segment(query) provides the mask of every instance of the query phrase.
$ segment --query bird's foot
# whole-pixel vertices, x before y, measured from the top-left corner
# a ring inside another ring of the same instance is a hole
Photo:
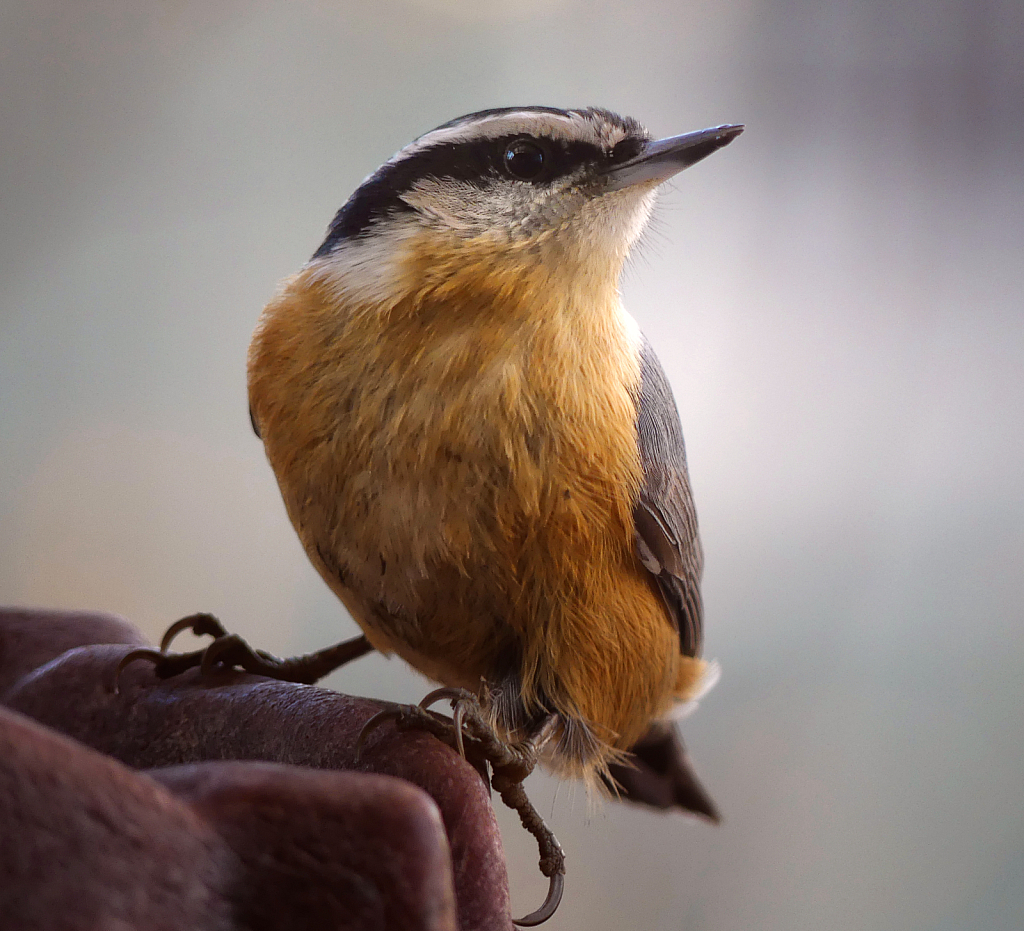
[[[565,856],[557,839],[527,797],[522,784],[536,766],[539,751],[551,736],[556,725],[555,716],[548,716],[522,741],[512,743],[499,734],[483,710],[476,695],[464,689],[442,688],[430,692],[418,705],[389,704],[366,722],[358,738],[356,752],[360,752],[369,733],[384,722],[393,721],[397,727],[426,730],[455,749],[481,772],[489,786],[498,792],[505,805],[517,813],[524,828],[537,840],[540,856],[540,870],[549,880],[549,890],[544,902],[538,909],[513,923],[522,927],[533,927],[547,921],[558,908],[564,887]],[[450,700],[453,712],[451,717],[430,710],[430,706],[441,700]]]
[[[239,668],[247,672],[282,681],[312,684],[346,663],[370,652],[373,648],[363,635],[307,655],[283,659],[250,647],[239,635],[229,633],[215,616],[207,613],[198,613],[180,619],[170,626],[163,636],[158,650],[144,648],[131,651],[122,658],[116,670],[115,692],[118,688],[121,674],[128,665],[140,659],[152,662],[157,676],[162,679],[173,677],[198,666],[203,676],[209,675],[213,670]],[[169,653],[168,649],[174,638],[186,629],[198,636],[210,636],[215,638],[206,648],[185,653]]]

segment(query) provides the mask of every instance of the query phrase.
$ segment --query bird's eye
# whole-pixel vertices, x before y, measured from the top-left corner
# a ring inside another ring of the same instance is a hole
[[[507,147],[504,154],[504,164],[507,171],[516,179],[527,181],[536,179],[544,169],[545,157],[544,150],[536,143],[529,140],[518,140]]]

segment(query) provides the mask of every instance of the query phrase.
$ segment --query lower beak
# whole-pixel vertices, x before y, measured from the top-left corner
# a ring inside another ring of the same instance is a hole
[[[744,125],[724,125],[718,127],[648,142],[638,155],[625,162],[608,166],[603,173],[606,180],[605,192],[614,191],[646,182],[659,184],[680,171],[698,162],[729,143],[744,131]]]

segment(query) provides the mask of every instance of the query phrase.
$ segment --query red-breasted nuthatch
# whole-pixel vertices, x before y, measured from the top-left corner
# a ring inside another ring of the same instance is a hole
[[[744,127],[731,125],[654,141],[638,122],[600,109],[530,107],[488,110],[458,118],[414,140],[367,178],[337,214],[321,247],[265,307],[251,343],[248,363],[250,415],[276,476],[290,517],[313,564],[362,629],[365,636],[307,657],[282,662],[247,647],[206,614],[173,624],[159,651],[132,650],[120,666],[146,655],[166,677],[198,663],[237,662],[253,671],[308,682],[371,649],[398,655],[443,686],[475,695],[477,743],[492,747],[493,784],[538,838],[551,888],[546,904],[520,923],[537,924],[553,912],[561,892],[562,852],[522,792],[521,782],[538,756],[558,773],[615,786],[627,797],[661,807],[678,806],[717,820],[716,808],[693,773],[670,719],[706,685],[708,667],[699,657],[702,642],[701,551],[677,408],[660,362],[619,299],[618,281],[623,264],[647,224],[658,184],[734,140]],[[219,636],[208,651],[172,656],[164,652],[171,637],[185,627]],[[463,708],[452,721],[461,747]]]
[[[743,127],[727,126],[654,141],[638,122],[600,109],[529,107],[488,110],[456,119],[414,140],[367,178],[335,216],[323,245],[266,306],[252,340],[248,364],[250,413],[279,483],[287,511],[313,564],[379,652],[400,656],[432,680],[474,692],[500,732],[515,741],[555,722],[543,758],[560,775],[602,777],[682,702],[698,693],[707,666],[702,660],[701,549],[677,409],[661,364],[620,300],[618,281],[625,260],[647,223],[659,184],[733,140]],[[714,818],[709,801],[689,805]]]
[[[471,730],[493,765],[492,783],[537,837],[551,888],[545,905],[519,923],[538,924],[553,912],[561,892],[562,852],[520,787],[538,756],[559,774],[604,782],[630,798],[660,807],[678,806],[717,820],[717,810],[690,767],[670,718],[707,685],[708,667],[702,660],[701,550],[679,419],[669,383],[651,346],[622,306],[617,285],[623,264],[649,219],[658,184],[732,141],[744,127],[730,125],[654,141],[638,122],[600,109],[530,107],[488,110],[458,118],[414,140],[367,178],[337,214],[322,245],[266,306],[253,337],[248,362],[250,414],[308,557],[363,630],[364,636],[304,658],[282,661],[250,649],[207,614],[173,624],[159,651],[134,650],[120,664],[148,656],[162,676],[223,661],[293,681],[312,681],[371,649],[397,654],[444,687],[445,698],[470,692],[478,704]],[[219,637],[207,651],[175,656],[164,652],[172,636],[186,627]],[[463,702],[451,722],[462,747]],[[413,708],[422,724],[437,727],[437,717]]]

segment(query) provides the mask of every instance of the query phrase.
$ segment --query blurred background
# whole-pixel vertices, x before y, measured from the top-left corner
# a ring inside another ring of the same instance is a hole
[[[706,549],[707,657],[720,660],[724,677],[684,728],[691,753],[726,816],[721,828],[613,803],[588,806],[584,791],[537,774],[528,788],[569,852],[568,892],[551,929],[955,930],[1024,928],[1024,41],[1021,0],[762,0],[629,3],[570,0],[378,0],[374,5],[306,0],[4,1],[0,15],[0,602],[120,611],[155,636],[178,615],[208,609],[260,647],[288,655],[354,635],[355,627],[304,559],[247,416],[244,372],[248,335],[277,281],[311,256],[333,214],[365,175],[416,135],[460,113],[506,104],[601,105],[640,118],[657,136],[745,121],[741,140],[675,180],[662,198],[654,233],[622,282],[626,301],[660,353],[678,396]],[[329,681],[343,691],[412,700],[428,686],[399,662],[371,656]],[[545,890],[532,841],[501,811],[516,912],[533,909]]]

